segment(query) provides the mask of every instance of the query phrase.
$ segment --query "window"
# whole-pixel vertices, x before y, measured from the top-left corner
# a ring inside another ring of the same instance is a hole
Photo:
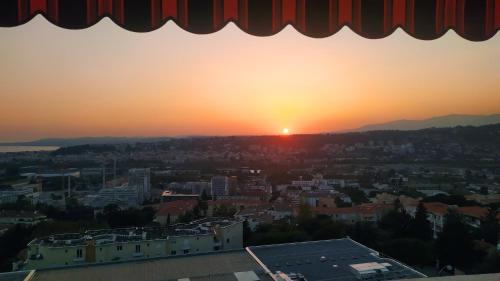
[[[99,248],[99,251],[102,252],[102,248]]]
[[[227,240],[226,238],[226,243],[229,243],[230,241],[229,237]]]
[[[76,257],[78,258],[82,258],[83,256],[83,250],[81,249],[77,249],[76,252]]]
[[[184,255],[185,254],[189,254],[189,250],[187,249],[185,250],[183,250]]]
[[[117,251],[122,251],[123,249],[122,245],[119,245],[115,248],[117,248]]]
[[[135,253],[140,253],[141,251],[141,247],[140,246],[142,245],[136,245],[135,248]]]
[[[150,247],[150,245],[151,244],[147,243],[147,247]]]
[[[174,250],[172,250],[171,253],[171,255],[176,255],[176,251]]]

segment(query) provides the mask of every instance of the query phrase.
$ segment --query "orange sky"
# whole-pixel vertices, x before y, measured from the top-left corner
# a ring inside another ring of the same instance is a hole
[[[70,31],[58,28],[39,17],[24,26],[0,30],[0,57],[0,141],[26,140],[49,137],[107,136],[225,135],[236,134],[276,134],[286,127],[293,133],[310,133],[340,130],[397,119],[418,119],[454,113],[481,114],[500,113],[500,34],[488,42],[476,43],[467,41],[450,32],[440,40],[427,42],[413,39],[400,30],[384,40],[366,40],[347,29],[327,39],[313,39],[305,37],[289,27],[274,37],[261,38],[247,35],[231,24],[221,32],[204,36],[189,34],[171,23],[156,31],[144,34],[131,33],[121,29],[106,19],[92,28],[81,31]]]

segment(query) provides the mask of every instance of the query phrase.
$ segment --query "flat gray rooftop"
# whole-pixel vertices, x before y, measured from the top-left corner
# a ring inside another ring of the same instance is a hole
[[[350,269],[350,264],[372,263],[370,262],[386,263],[390,264],[389,271],[382,277],[378,277],[372,280],[393,280],[402,279],[421,278],[425,276],[391,259],[380,258],[377,252],[357,243],[350,239],[343,239],[274,245],[249,247],[248,250],[255,256],[273,273],[280,271],[286,273],[298,273],[303,274],[307,281],[357,281],[356,277]]]
[[[225,252],[214,254],[190,256],[170,258],[114,264],[68,268],[53,270],[47,270],[37,271],[31,281],[137,281],[177,281],[186,278],[190,281],[239,281],[236,277],[235,273],[240,272],[253,272],[263,281],[272,281],[262,268],[247,252],[243,251]]]
[[[421,279],[414,279],[411,281],[496,281],[500,280],[500,274],[483,274],[479,275],[465,275],[457,276],[437,277]],[[401,281],[407,281],[406,279],[404,280],[398,280]]]
[[[14,272],[0,273],[0,281],[23,281],[28,276],[30,272],[28,271],[23,271],[19,272]]]

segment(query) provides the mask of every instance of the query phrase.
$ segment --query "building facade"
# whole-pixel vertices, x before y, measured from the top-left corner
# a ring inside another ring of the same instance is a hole
[[[215,219],[205,219],[187,224],[180,224],[162,228],[135,228],[88,231],[80,234],[65,234],[36,239],[28,243],[28,258],[25,264],[25,269],[41,269],[115,262],[176,256],[207,253],[225,250],[243,249],[243,223],[237,220]]]
[[[151,200],[151,172],[149,168],[142,169],[129,169],[129,177],[128,186],[136,188],[138,193],[139,203],[142,204],[146,200]]]
[[[113,204],[123,209],[127,208],[136,207],[142,202],[139,198],[138,190],[134,187],[115,187],[111,188],[104,188],[99,190],[98,194],[92,195],[87,195],[82,201],[83,205],[90,207],[94,209],[102,209],[108,205]]]
[[[226,196],[229,194],[229,187],[228,178],[225,176],[213,176],[211,180],[211,192],[213,197],[217,197]]]

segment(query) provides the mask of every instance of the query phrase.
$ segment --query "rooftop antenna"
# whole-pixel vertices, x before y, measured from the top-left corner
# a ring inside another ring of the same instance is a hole
[[[102,169],[102,188],[105,188],[106,182],[106,177],[105,162],[103,162]]]
[[[116,186],[116,174],[117,164],[116,155],[114,158],[113,177],[113,186]]]
[[[68,197],[71,197],[71,174],[68,173]]]

